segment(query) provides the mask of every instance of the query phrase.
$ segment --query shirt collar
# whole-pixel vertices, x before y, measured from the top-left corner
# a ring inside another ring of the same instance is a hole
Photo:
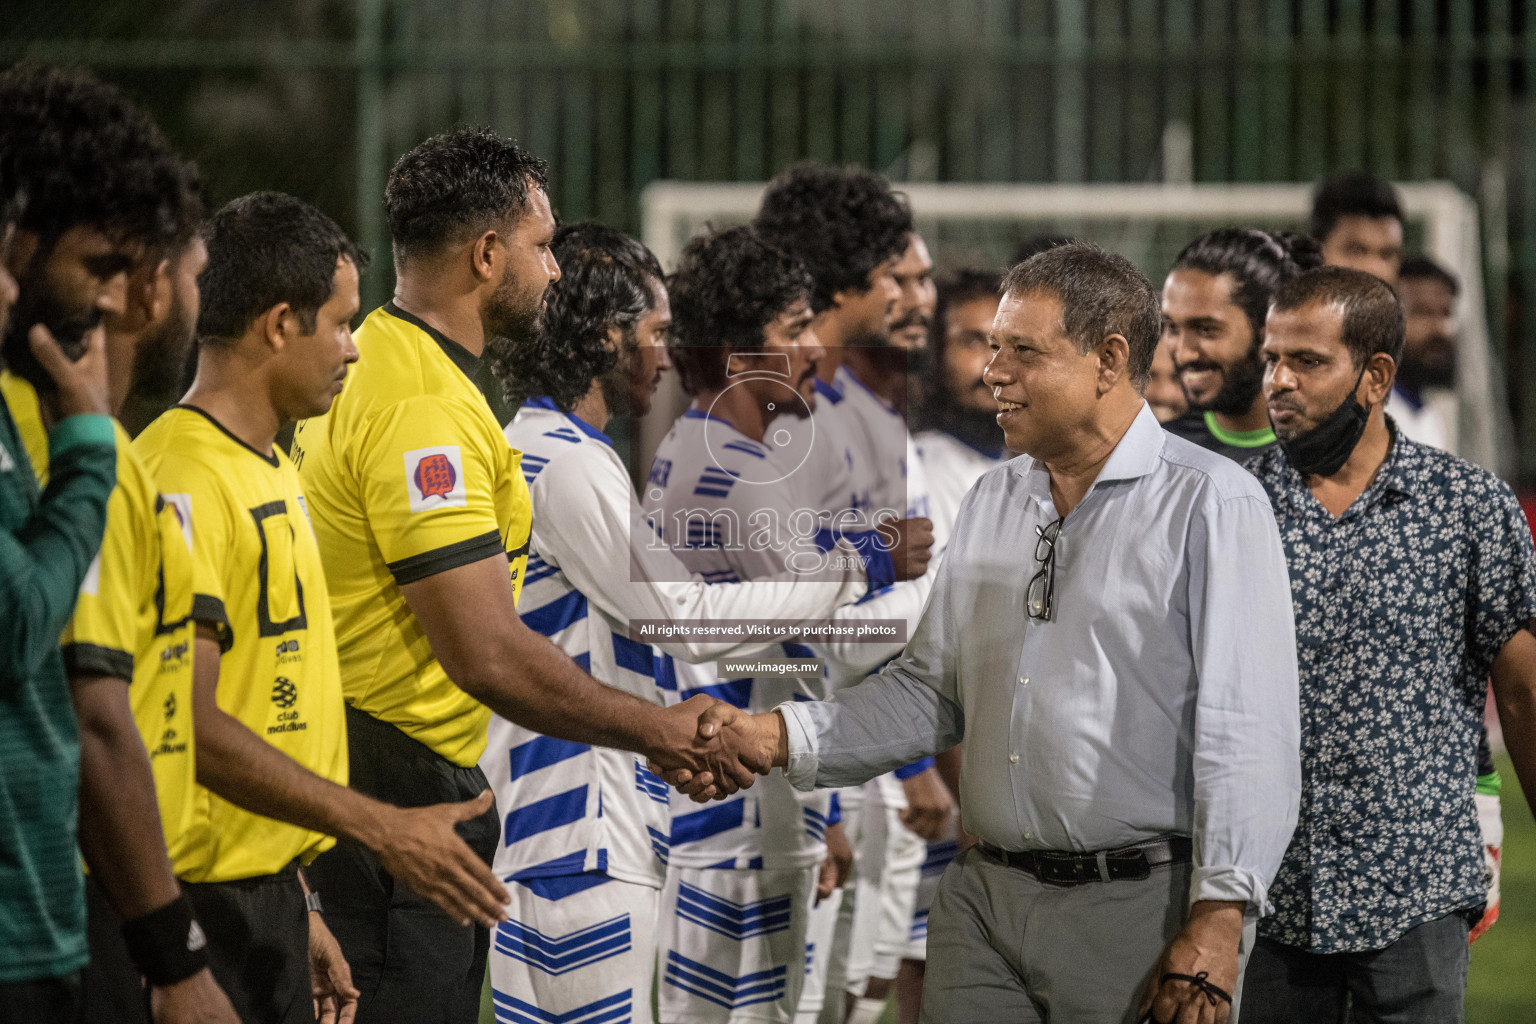
[[[1365,509],[1376,503],[1382,495],[1390,492],[1414,499],[1419,495],[1419,483],[1425,468],[1423,449],[1405,437],[1388,414],[1386,418],[1390,437],[1388,452],[1374,479],[1339,519],[1347,518],[1357,509]],[[1281,473],[1281,501],[1295,511],[1316,510],[1326,515],[1326,510],[1314,498],[1301,475],[1285,456],[1282,448],[1276,447],[1268,457],[1277,460]]]
[[[402,309],[390,299],[382,308],[388,314],[415,326],[430,336],[448,357],[473,383],[476,379],[481,368],[481,358],[474,355],[461,345],[418,317]]]
[[[899,417],[900,413],[859,378],[845,363],[838,367],[833,378],[843,385],[843,389],[846,393],[847,384],[851,383],[863,391],[882,409],[891,415]]]
[[[843,391],[834,383],[827,383],[818,376],[813,378],[814,386],[817,394],[834,405],[844,401]]]
[[[1167,433],[1144,401],[1139,411],[1126,431],[1116,445],[1088,492],[1089,495],[1102,484],[1114,481],[1133,480],[1149,474],[1157,467]],[[1021,462],[1015,471],[1027,475],[1031,493],[1038,498],[1050,500],[1049,473],[1043,462],[1031,458],[1027,463]]]
[[[1423,449],[1404,436],[1391,416],[1387,414],[1386,419],[1390,437],[1388,453],[1375,482],[1380,484],[1384,491],[1390,491],[1410,497],[1418,497],[1418,485],[1425,469]]]
[[[1094,483],[1095,487],[1104,482],[1136,479],[1150,473],[1156,468],[1166,437],[1166,433],[1149,406],[1144,401],[1139,411],[1111,454]]]
[[[566,417],[574,427],[586,435],[612,447],[614,443],[608,435],[594,426],[574,414],[565,412],[549,396],[536,396],[525,400],[522,407],[554,411]]]

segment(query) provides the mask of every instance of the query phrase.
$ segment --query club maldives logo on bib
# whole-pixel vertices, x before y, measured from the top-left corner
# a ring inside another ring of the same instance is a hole
[[[465,507],[467,500],[463,477],[461,449],[456,445],[421,448],[404,453],[404,464],[410,509],[413,513],[448,507]]]

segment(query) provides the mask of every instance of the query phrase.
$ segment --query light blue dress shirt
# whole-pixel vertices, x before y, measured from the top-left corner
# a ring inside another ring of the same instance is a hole
[[[1125,847],[1172,833],[1194,838],[1193,900],[1242,900],[1253,914],[1268,911],[1266,894],[1295,826],[1300,788],[1298,675],[1290,583],[1275,518],[1263,488],[1236,463],[1166,433],[1144,405],[1085,496],[1065,519],[1057,540],[1053,620],[1026,617],[1026,585],[1037,570],[1037,528],[1058,519],[1045,466],[1024,455],[986,473],[966,496],[926,609],[906,650],[880,673],[830,701],[781,704],[790,746],[788,777],[799,789],[853,785],[964,740],[961,798],[965,828],[1006,850],[1052,849],[1085,852]]]

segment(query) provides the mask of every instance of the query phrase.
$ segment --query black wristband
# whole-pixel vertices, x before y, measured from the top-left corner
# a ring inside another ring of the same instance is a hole
[[[122,930],[130,956],[151,986],[166,986],[182,981],[208,966],[205,935],[193,916],[191,905],[184,896],[179,896],[169,904],[124,924]]]

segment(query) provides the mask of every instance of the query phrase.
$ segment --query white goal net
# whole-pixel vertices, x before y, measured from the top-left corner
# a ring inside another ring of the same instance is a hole
[[[1305,231],[1312,191],[1307,184],[1183,185],[1150,184],[1056,185],[896,183],[910,200],[917,222],[941,271],[966,266],[1004,267],[1019,243],[1041,234],[1068,235],[1089,240],[1127,256],[1158,286],[1181,247],[1204,231],[1232,225]],[[1457,446],[1462,456],[1507,475],[1510,431],[1501,376],[1490,355],[1477,205],[1471,198],[1446,182],[1398,184],[1405,207],[1408,251],[1423,251],[1453,271],[1462,285],[1457,309],[1460,328],[1458,383],[1460,411]],[[647,186],[642,196],[642,238],[669,271],[687,239],[707,226],[724,227],[751,219],[765,187],[763,183],[694,183],[659,181]],[[646,458],[659,440],[648,436],[652,429],[664,430],[671,416],[651,416],[638,440]],[[674,385],[657,399],[658,411],[682,404]]]

